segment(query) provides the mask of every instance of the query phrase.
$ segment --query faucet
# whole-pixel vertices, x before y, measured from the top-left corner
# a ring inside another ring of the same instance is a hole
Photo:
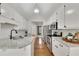
[[[10,33],[10,39],[14,38],[12,36],[12,31],[15,31],[17,34],[17,30],[13,29],[12,29]]]

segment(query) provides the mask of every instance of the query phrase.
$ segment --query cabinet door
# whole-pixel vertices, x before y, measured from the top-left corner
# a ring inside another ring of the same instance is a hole
[[[59,43],[59,50],[60,56],[69,56],[69,47],[66,45],[60,42]]]
[[[59,56],[60,55],[59,50],[58,41],[54,40],[52,40],[52,51],[55,56]]]
[[[55,56],[68,56],[69,54],[69,47],[63,43],[58,41],[56,38],[52,38],[52,51]]]

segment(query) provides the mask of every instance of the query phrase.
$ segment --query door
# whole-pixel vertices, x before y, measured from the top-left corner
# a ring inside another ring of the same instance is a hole
[[[37,35],[42,35],[42,26],[37,26]]]

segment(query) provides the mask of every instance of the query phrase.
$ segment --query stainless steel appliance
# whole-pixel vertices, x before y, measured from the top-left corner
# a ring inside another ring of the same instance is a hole
[[[51,30],[56,29],[57,31],[58,27],[58,22],[54,22],[50,25],[49,26],[50,31]]]

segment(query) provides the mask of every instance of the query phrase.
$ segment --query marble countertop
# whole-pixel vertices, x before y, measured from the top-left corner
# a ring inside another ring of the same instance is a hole
[[[55,39],[60,42],[61,42],[69,47],[79,47],[79,44],[76,44],[64,41],[62,37],[53,37],[58,39]]]
[[[5,39],[0,39],[0,46],[1,50],[3,48],[15,49],[18,48],[22,48],[32,43],[32,37],[26,37],[22,38],[16,38],[14,41],[13,39],[11,40],[7,38]]]

